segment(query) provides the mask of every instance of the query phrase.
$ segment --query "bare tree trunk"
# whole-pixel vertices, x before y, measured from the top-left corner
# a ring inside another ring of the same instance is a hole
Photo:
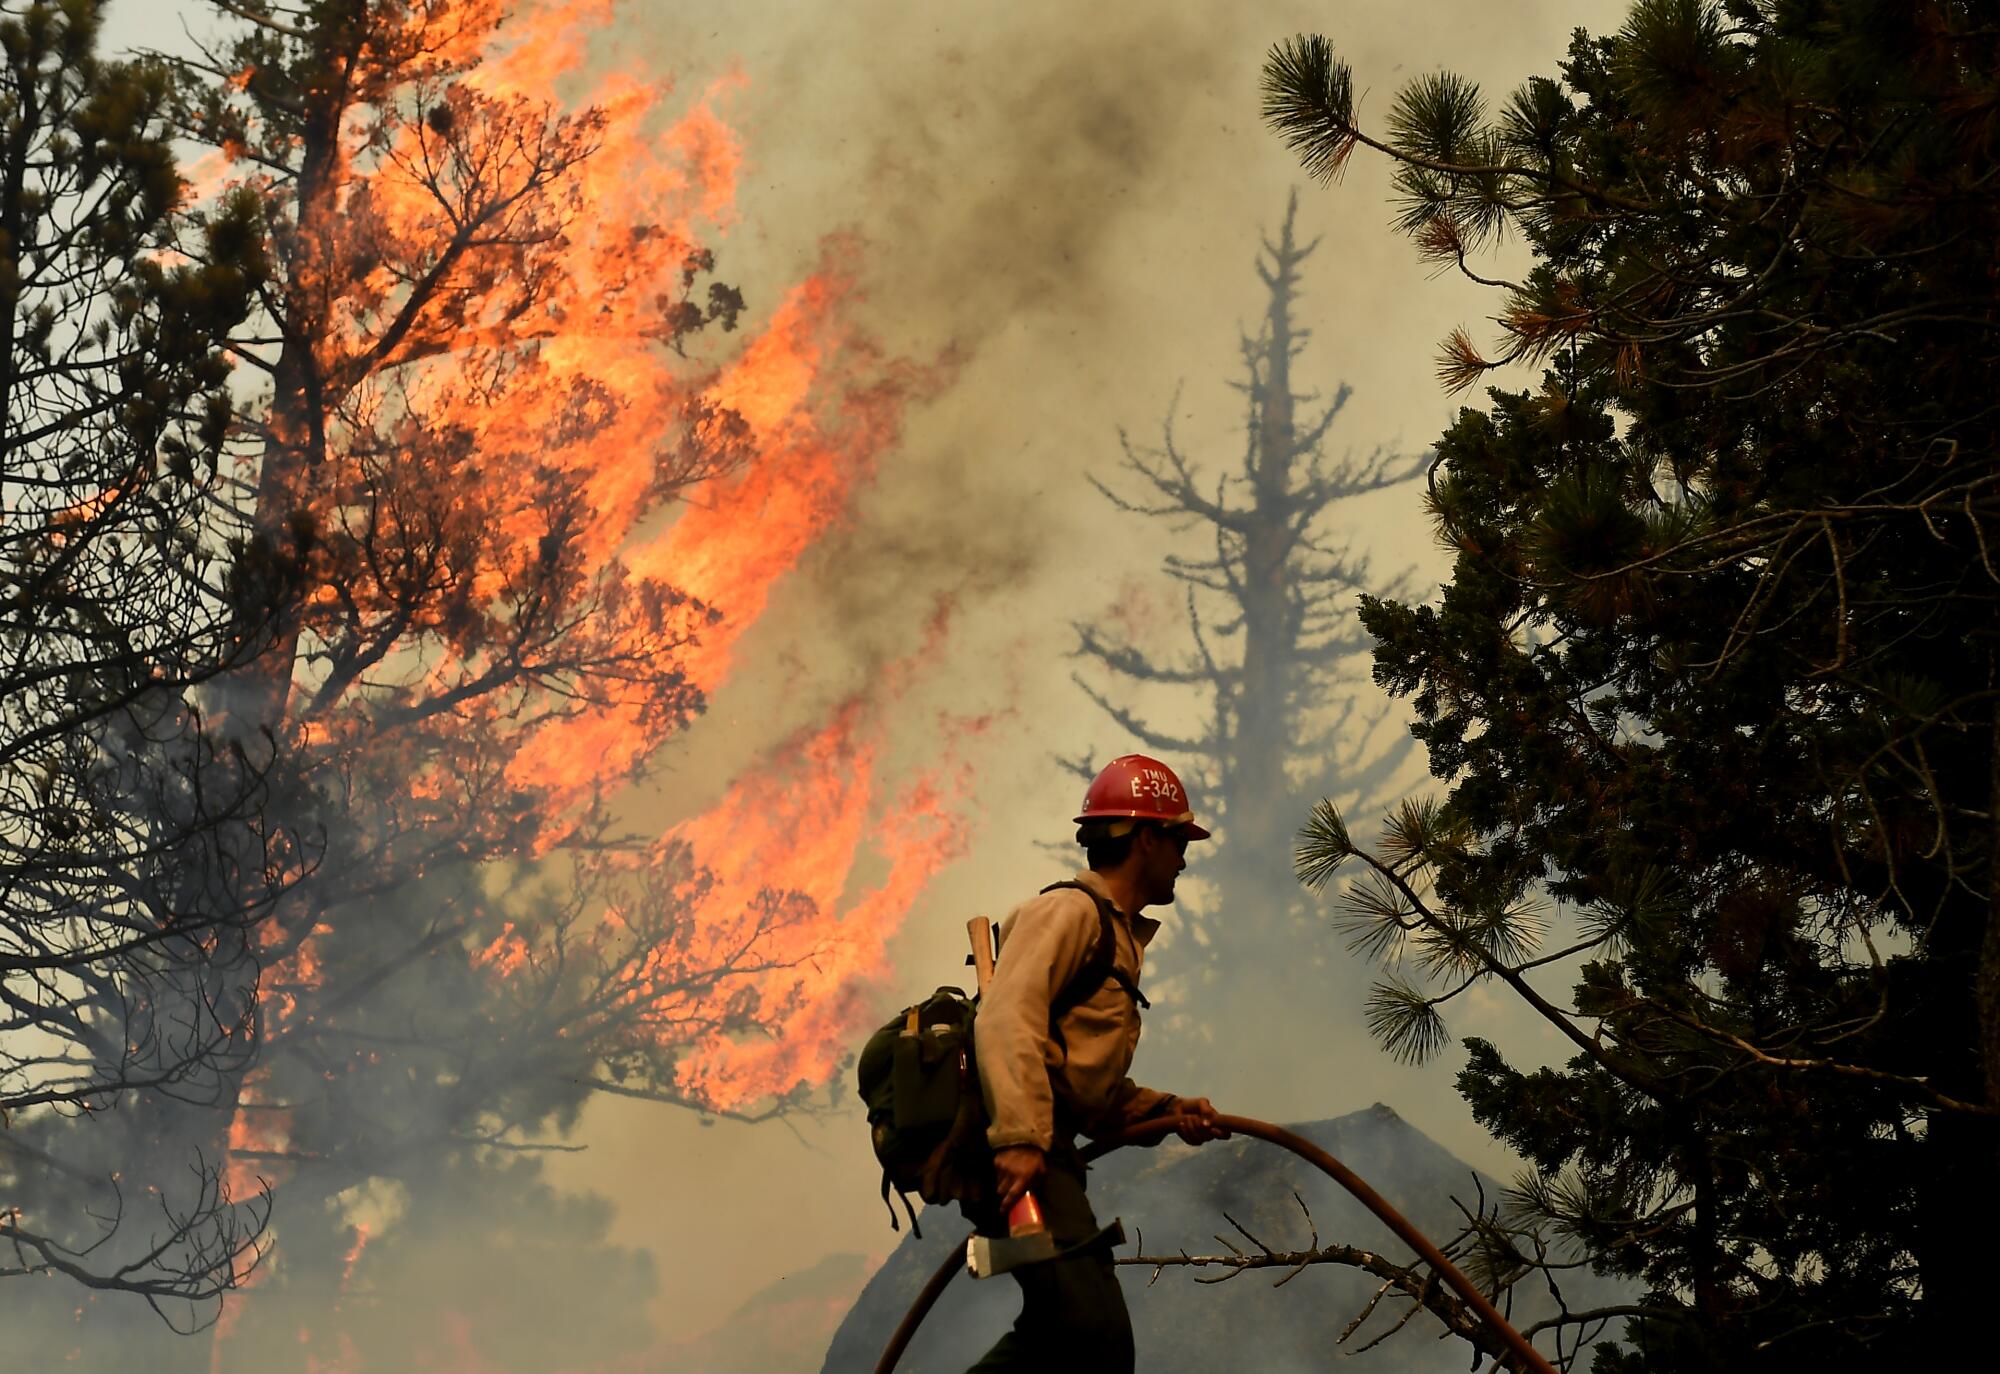
[[[253,530],[268,543],[269,571],[279,577],[305,557],[313,532],[302,520],[301,487],[312,467],[324,460],[327,410],[334,399],[326,394],[319,353],[329,279],[325,258],[334,240],[341,157],[340,125],[349,105],[349,84],[367,38],[366,0],[337,0],[323,16],[316,34],[323,64],[303,112],[299,167],[295,185],[297,207],[290,242],[278,244],[285,277],[279,285],[282,342],[272,377],[272,392],[255,498]],[[257,663],[252,726],[282,732],[300,634],[300,618],[279,587],[270,589],[280,602],[273,643]]]
[[[1236,741],[1224,771],[1231,845],[1244,855],[1267,861],[1285,846],[1274,842],[1295,812],[1286,778],[1285,761],[1294,733],[1290,681],[1299,644],[1287,572],[1293,552],[1294,467],[1299,451],[1290,363],[1297,349],[1291,316],[1301,254],[1294,238],[1295,204],[1288,213],[1268,271],[1259,269],[1270,291],[1260,357],[1251,357],[1250,393],[1255,450],[1250,466],[1252,499],[1244,536],[1242,609],[1244,625],[1242,684],[1235,715]]]
[[[330,281],[324,262],[335,236],[341,157],[340,124],[350,104],[350,83],[368,36],[367,0],[337,0],[323,8],[314,31],[322,61],[302,112],[293,222],[273,224],[281,278],[276,284],[281,342],[273,370],[251,520],[263,585],[244,588],[260,602],[268,640],[234,685],[227,703],[239,740],[284,742],[303,617],[293,584],[314,540],[305,485],[325,455],[325,430],[330,403],[321,373],[320,347]],[[200,1338],[184,1342],[188,1373],[222,1374],[229,1368],[227,1335],[233,1318],[227,1315]],[[231,1127],[241,1108],[244,1077],[238,1075],[211,1114],[204,1150],[210,1158],[228,1159]],[[273,912],[277,936],[264,942],[268,951],[286,951],[312,930],[311,902],[292,900]],[[259,970],[254,964],[241,970],[236,995],[255,1000]]]

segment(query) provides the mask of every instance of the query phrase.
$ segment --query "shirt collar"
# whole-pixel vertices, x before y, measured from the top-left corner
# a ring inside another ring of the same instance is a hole
[[[1093,893],[1113,903],[1113,908],[1128,924],[1135,938],[1142,948],[1147,946],[1160,927],[1161,922],[1137,913],[1129,913],[1117,908],[1108,884],[1102,876],[1093,870],[1086,869],[1076,872],[1075,880]]]

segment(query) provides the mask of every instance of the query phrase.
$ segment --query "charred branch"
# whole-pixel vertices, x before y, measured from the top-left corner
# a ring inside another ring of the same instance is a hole
[[[1369,1301],[1345,1326],[1338,1340],[1343,1346],[1365,1326],[1385,1297],[1393,1293],[1409,1304],[1397,1320],[1348,1353],[1359,1354],[1402,1330],[1419,1311],[1427,1312],[1451,1335],[1465,1341],[1498,1366],[1512,1367],[1513,1357],[1505,1343],[1424,1264],[1402,1264],[1377,1251],[1350,1245],[1322,1243],[1306,1202],[1295,1192],[1293,1196],[1310,1233],[1306,1245],[1292,1249],[1275,1249],[1225,1212],[1224,1219],[1244,1244],[1219,1233],[1215,1238],[1223,1251],[1205,1254],[1145,1254],[1141,1235],[1136,1256],[1116,1256],[1115,1264],[1149,1269],[1148,1286],[1155,1284],[1167,1269],[1218,1270],[1194,1276],[1197,1283],[1220,1284],[1253,1271],[1278,1271],[1272,1286],[1283,1287],[1314,1266],[1333,1265],[1362,1271],[1383,1281]],[[1571,1316],[1566,1312],[1541,1324],[1536,1330],[1560,1329]],[[1575,1316],[1576,1323],[1600,1322],[1618,1314],[1591,1313]],[[1464,1245],[1471,1233],[1467,1231],[1446,1248],[1447,1255]],[[1494,1292],[1496,1300],[1506,1283]]]

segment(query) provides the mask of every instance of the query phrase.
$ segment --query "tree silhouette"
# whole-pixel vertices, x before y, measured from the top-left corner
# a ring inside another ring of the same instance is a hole
[[[1188,646],[1172,658],[1156,656],[1107,621],[1078,623],[1079,686],[1129,740],[1184,769],[1218,835],[1219,854],[1205,855],[1197,873],[1215,894],[1199,906],[1185,902],[1176,923],[1187,928],[1192,990],[1166,1018],[1175,1038],[1274,996],[1318,1000],[1309,990],[1318,956],[1289,869],[1295,819],[1310,799],[1331,794],[1365,806],[1379,798],[1411,746],[1368,701],[1354,670],[1370,643],[1355,616],[1360,595],[1375,590],[1367,560],[1339,542],[1330,522],[1340,503],[1410,481],[1425,462],[1378,447],[1364,457],[1329,455],[1326,443],[1352,392],[1343,384],[1326,401],[1294,390],[1293,368],[1312,335],[1295,321],[1304,264],[1316,247],[1296,237],[1297,195],[1292,196],[1276,240],[1265,240],[1256,267],[1267,301],[1257,330],[1242,337],[1243,454],[1234,464],[1205,463],[1178,441],[1171,405],[1157,447],[1139,446],[1121,432],[1123,481],[1094,483],[1118,511],[1159,521],[1177,534],[1199,533],[1211,546],[1206,556],[1167,555],[1163,569],[1183,587]],[[1130,694],[1172,688],[1172,724],[1134,708]],[[1095,761],[1078,757],[1069,768],[1087,779]]]
[[[185,233],[174,217],[183,196],[169,141],[170,80],[159,64],[107,62],[97,57],[98,5],[7,4],[0,17],[0,415],[0,1071],[0,1280],[61,1275],[97,1291],[139,1294],[159,1308],[214,1298],[246,1267],[264,1223],[263,1203],[231,1207],[213,1151],[177,1150],[154,1162],[183,1185],[164,1196],[121,1174],[124,1162],[51,1142],[148,1097],[213,1103],[244,1064],[248,1004],[224,985],[253,966],[252,934],[312,856],[309,836],[258,825],[272,780],[269,749],[228,747],[211,736],[193,694],[241,666],[259,626],[231,612],[208,514],[228,496],[219,456],[230,411],[221,346],[246,313],[262,268],[256,203],[239,195],[220,205],[202,234]]]

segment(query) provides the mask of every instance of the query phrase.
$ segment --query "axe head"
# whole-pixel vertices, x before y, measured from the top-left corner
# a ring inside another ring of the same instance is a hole
[[[1045,1229],[1015,1237],[991,1237],[975,1235],[968,1239],[966,1254],[967,1267],[973,1279],[982,1279],[1027,1265],[1054,1259],[1060,1252],[1052,1236]]]
[[[968,1239],[966,1250],[967,1267],[974,1280],[1008,1272],[1026,1265],[1044,1262],[1100,1246],[1122,1244],[1125,1238],[1121,1222],[1116,1220],[1089,1238],[1073,1245],[1059,1246],[1046,1230],[1003,1238],[974,1235]]]

